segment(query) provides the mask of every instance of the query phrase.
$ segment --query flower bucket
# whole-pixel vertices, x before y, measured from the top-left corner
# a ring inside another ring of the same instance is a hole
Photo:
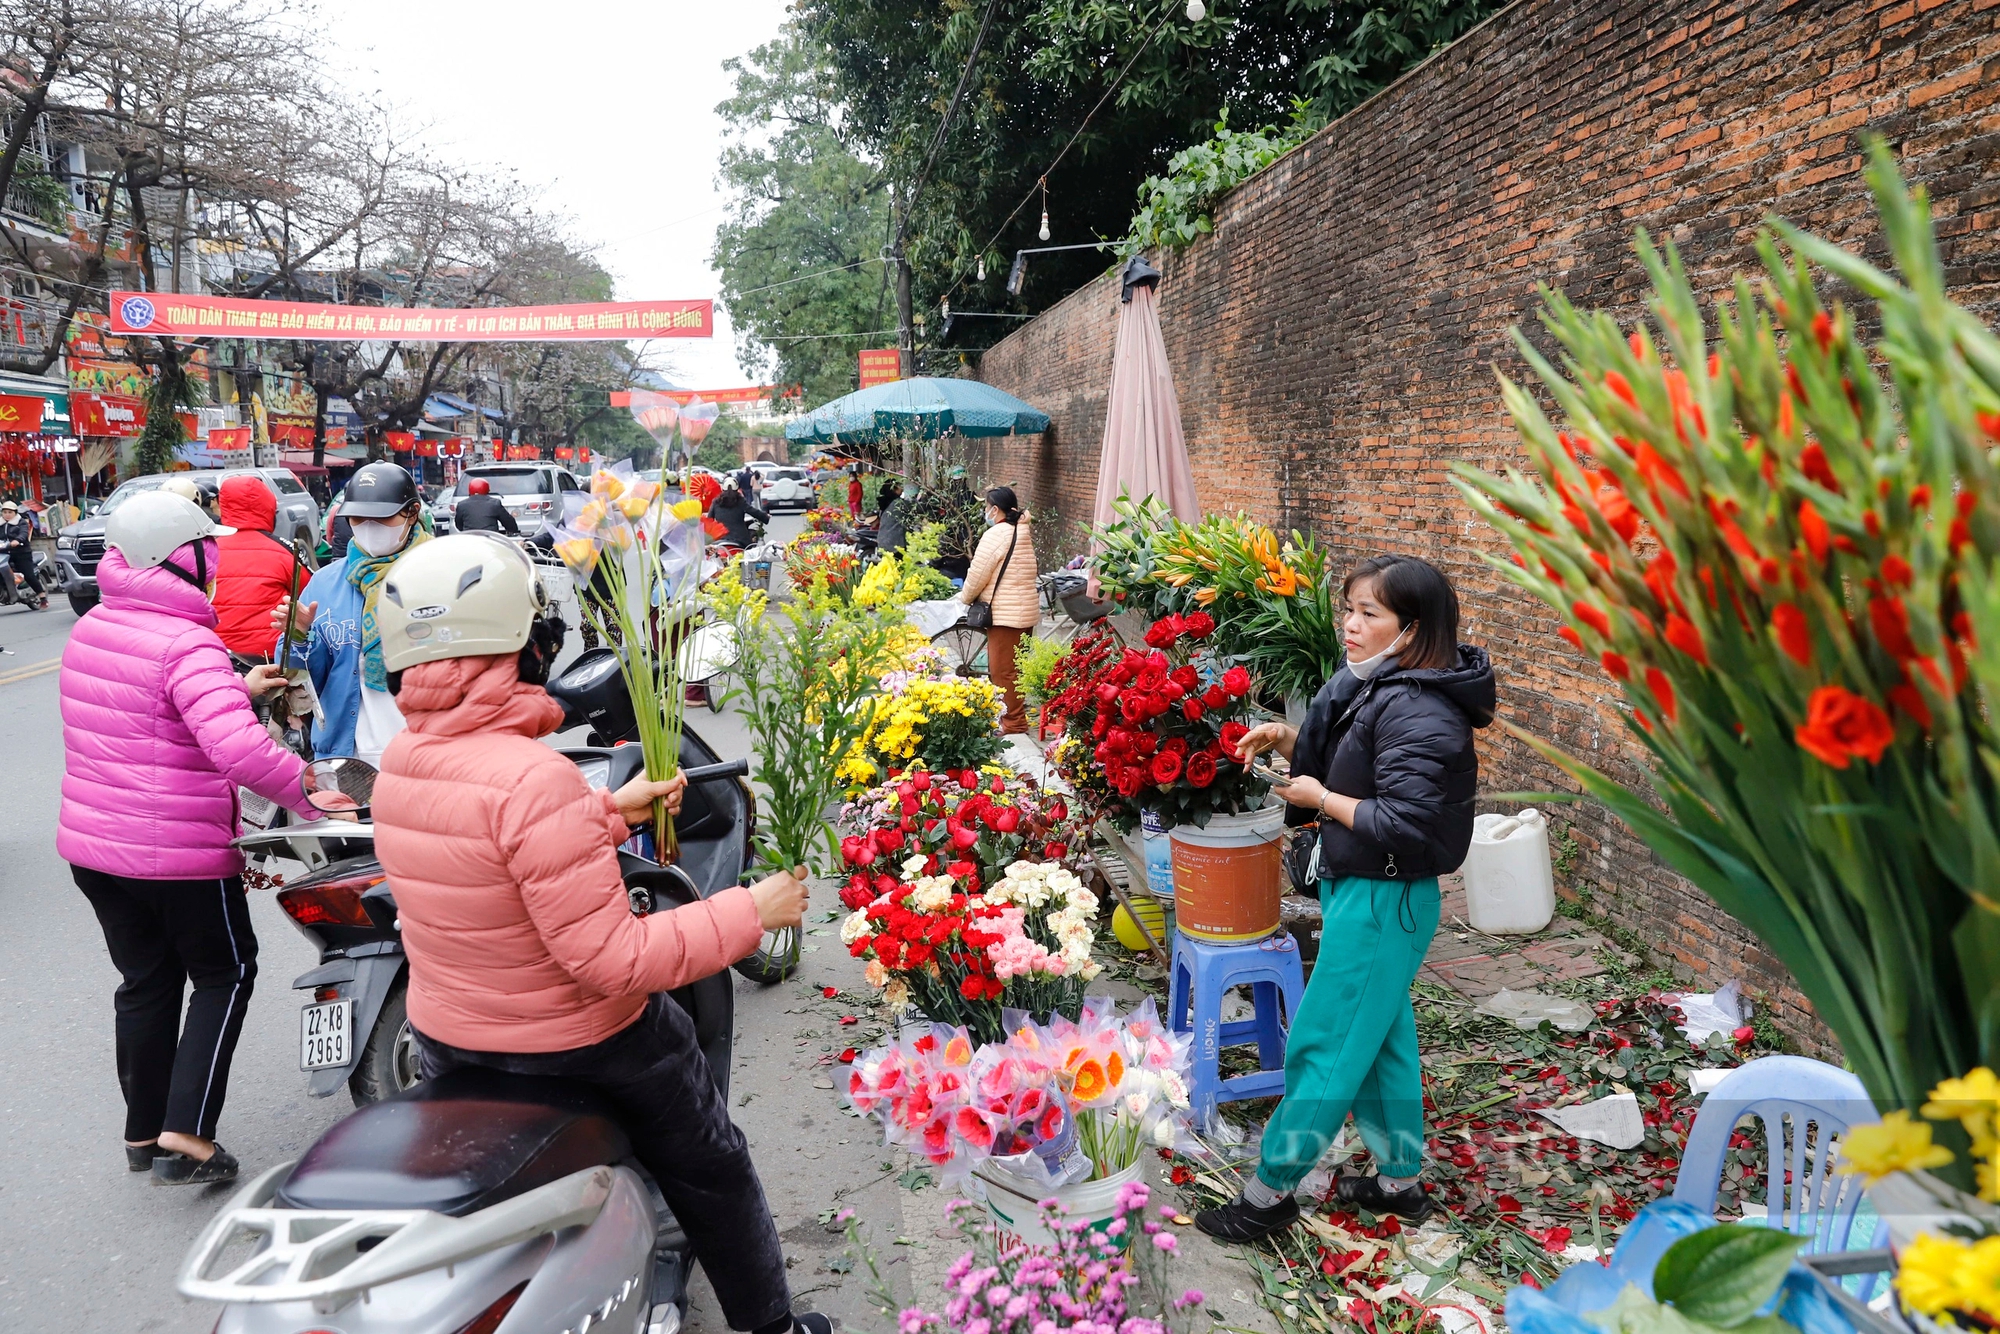
[[[1055,1238],[1049,1231],[1039,1202],[1053,1197],[1066,1220],[1083,1223],[1089,1230],[1103,1230],[1116,1215],[1121,1188],[1142,1178],[1143,1158],[1105,1178],[1049,1188],[1036,1179],[988,1160],[973,1171],[971,1186],[1006,1243],[1015,1241],[1036,1246],[1054,1246]]]
[[[1178,825],[1171,831],[1177,929],[1195,938],[1220,943],[1239,943],[1259,940],[1279,930],[1284,878],[1281,855],[1284,806],[1274,805],[1245,815],[1215,815],[1205,827]]]
[[[1172,904],[1175,895],[1172,847],[1168,831],[1155,810],[1142,811],[1140,827],[1146,877],[1146,890],[1156,899],[1166,904]]]

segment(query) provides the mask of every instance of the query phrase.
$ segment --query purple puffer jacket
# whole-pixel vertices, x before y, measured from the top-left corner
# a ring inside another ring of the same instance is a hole
[[[142,879],[203,879],[239,874],[245,862],[229,842],[238,834],[238,784],[312,819],[318,815],[301,794],[302,760],[276,744],[262,726],[215,630],[216,612],[202,592],[163,568],[134,570],[111,548],[98,566],[101,603],[76,624],[64,653],[59,680],[66,756],[57,841],[58,854],[71,863],[110,874]],[[184,547],[174,559],[192,570],[194,563]],[[212,546],[206,568],[217,568]]]

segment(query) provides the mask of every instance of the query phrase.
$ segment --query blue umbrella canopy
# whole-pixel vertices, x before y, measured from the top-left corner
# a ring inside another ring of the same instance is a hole
[[[869,387],[824,404],[787,425],[787,439],[820,443],[874,443],[885,439],[934,438],[955,431],[962,436],[977,437],[1040,433],[1049,427],[1049,415],[991,385],[968,379],[917,377]]]

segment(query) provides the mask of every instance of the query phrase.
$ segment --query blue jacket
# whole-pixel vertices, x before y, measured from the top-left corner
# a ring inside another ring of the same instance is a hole
[[[319,604],[305,648],[305,661],[326,718],[314,726],[312,741],[316,756],[355,755],[355,736],[361,702],[362,676],[360,623],[364,605],[363,594],[346,579],[346,561],[328,563],[313,576],[302,595],[302,602]],[[294,660],[300,649],[294,644]]]

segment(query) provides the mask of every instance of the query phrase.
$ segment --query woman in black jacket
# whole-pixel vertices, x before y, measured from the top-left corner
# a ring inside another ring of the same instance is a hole
[[[1274,749],[1291,760],[1291,783],[1275,790],[1289,804],[1288,823],[1318,822],[1316,871],[1323,911],[1322,939],[1339,948],[1323,952],[1293,1020],[1287,1048],[1285,1097],[1265,1128],[1258,1171],[1237,1200],[1197,1216],[1203,1231],[1233,1241],[1257,1239],[1290,1225],[1299,1214],[1291,1192],[1316,1163],[1351,1111],[1378,1174],[1338,1180],[1340,1202],[1421,1222],[1432,1207],[1418,1180],[1425,1142],[1417,1035],[1409,991],[1439,921],[1439,875],[1458,869],[1470,845],[1478,765],[1471,732],[1493,720],[1496,683],[1485,651],[1457,643],[1458,600],[1444,575],[1422,560],[1389,556],[1365,561],[1344,585],[1346,666],[1317,694],[1301,729],[1274,722],[1254,729],[1239,744],[1243,759]]]

